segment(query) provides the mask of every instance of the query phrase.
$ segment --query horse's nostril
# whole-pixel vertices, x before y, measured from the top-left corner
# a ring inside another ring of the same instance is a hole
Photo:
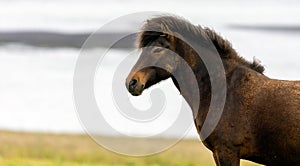
[[[136,79],[132,79],[129,83],[129,87],[130,89],[134,89],[136,86],[138,82]]]

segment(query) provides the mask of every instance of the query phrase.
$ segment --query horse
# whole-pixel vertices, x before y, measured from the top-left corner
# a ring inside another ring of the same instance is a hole
[[[146,21],[137,36],[137,46],[141,51],[140,57],[130,72],[126,80],[126,87],[133,96],[140,96],[144,90],[161,81],[171,78],[182,96],[187,102],[193,111],[198,111],[194,118],[194,123],[200,136],[200,132],[209,110],[209,106],[212,94],[210,77],[203,61],[201,57],[211,56],[212,48],[206,46],[208,42],[212,43],[220,58],[225,72],[218,73],[225,75],[226,80],[226,96],[225,103],[221,117],[212,133],[201,142],[212,151],[216,165],[221,166],[238,166],[241,159],[249,160],[260,164],[271,165],[300,165],[300,81],[294,81],[271,79],[264,74],[264,66],[259,63],[255,60],[251,62],[240,56],[233,48],[231,43],[209,28],[193,24],[183,18],[168,15],[154,17]],[[189,77],[186,77],[188,71],[182,68],[178,58],[182,58],[192,71],[197,81],[198,89],[191,89],[192,85]],[[191,95],[195,91],[199,91],[200,99],[198,110],[194,110],[193,101]],[[143,64],[156,62],[167,67],[163,68],[152,66],[140,68]],[[200,52],[195,51],[192,46],[184,41],[186,39],[197,45],[203,46]],[[180,86],[178,82],[184,82]],[[174,77],[175,73],[178,77]]]

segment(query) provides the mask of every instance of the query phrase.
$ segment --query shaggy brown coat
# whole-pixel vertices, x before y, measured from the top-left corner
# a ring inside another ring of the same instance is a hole
[[[212,151],[217,165],[222,166],[235,166],[239,165],[240,159],[244,159],[267,165],[300,165],[300,81],[287,81],[271,79],[263,74],[264,67],[256,62],[249,62],[238,55],[229,42],[221,37],[212,30],[193,25],[187,21],[178,17],[168,16],[161,16],[146,21],[137,39],[138,43],[138,47],[142,49],[142,53],[137,63],[126,80],[126,85],[129,91],[133,95],[141,95],[143,90],[160,81],[171,77],[178,89],[189,104],[193,111],[198,111],[198,115],[195,117],[195,124],[199,134],[207,114],[211,98],[211,84],[207,69],[202,61],[194,50],[182,40],[174,36],[174,34],[180,35],[184,39],[189,39],[204,47],[212,42],[219,54],[225,69],[225,73],[219,73],[226,75],[227,88],[226,101],[222,116],[217,126],[211,135],[203,141],[204,145]],[[190,89],[191,85],[189,80],[186,76],[188,71],[181,68],[170,52],[157,49],[159,46],[176,53],[185,60],[192,69],[197,79],[199,88],[200,98],[199,110],[194,110],[192,93],[195,89]],[[154,60],[165,63],[169,70],[164,70],[152,67],[141,69],[137,68],[142,64]],[[173,76],[174,72],[181,76],[175,79]],[[209,48],[201,52],[204,54],[210,52]],[[182,86],[178,85],[179,80],[186,83]]]

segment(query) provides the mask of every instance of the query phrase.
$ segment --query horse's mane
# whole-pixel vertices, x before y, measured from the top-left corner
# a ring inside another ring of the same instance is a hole
[[[250,62],[239,56],[237,52],[233,49],[231,43],[227,40],[223,38],[213,30],[206,27],[204,28],[199,25],[195,26],[185,19],[173,16],[160,16],[148,20],[143,26],[137,38],[137,43],[139,48],[145,47],[152,41],[156,40],[163,32],[162,25],[167,26],[170,31],[179,33],[181,35],[186,37],[187,35],[191,39],[197,41],[200,39],[202,44],[207,44],[212,42],[220,55],[222,59],[231,59],[236,61],[236,62],[246,66],[258,72],[263,73],[264,67],[256,61]]]

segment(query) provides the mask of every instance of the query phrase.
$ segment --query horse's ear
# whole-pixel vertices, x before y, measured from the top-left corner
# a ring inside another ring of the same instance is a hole
[[[161,29],[163,34],[160,36],[169,37],[171,33],[171,32],[167,25],[163,24],[161,24]]]

